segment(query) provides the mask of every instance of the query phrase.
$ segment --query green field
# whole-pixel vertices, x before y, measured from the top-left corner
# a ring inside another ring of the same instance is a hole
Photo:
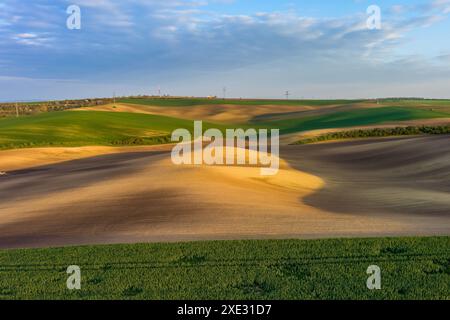
[[[450,118],[450,112],[446,112],[426,110],[416,108],[398,107],[381,107],[383,108],[360,109],[349,111],[336,112],[318,116],[313,116],[273,121],[263,121],[265,125],[275,128],[280,128],[283,134],[312,130],[334,128],[380,124],[386,122],[414,120],[421,119],[446,118]],[[258,120],[255,124],[260,124]]]
[[[399,107],[412,107],[424,110],[443,112],[450,113],[450,100],[391,100],[385,100],[380,104],[384,106]]]
[[[97,145],[113,145],[156,144],[169,142],[172,131],[181,127],[193,131],[193,121],[154,115],[129,113],[102,112],[90,111],[64,111],[60,112],[44,113],[28,117],[0,119],[0,149],[47,146],[74,146]],[[204,128],[212,127],[222,129],[222,125],[203,123]]]
[[[434,237],[430,238],[389,238],[367,239],[311,240],[224,241],[169,244],[143,244],[73,247],[48,249],[0,250],[0,299],[225,299],[450,299],[450,237]],[[80,291],[66,290],[67,270],[68,265],[77,265],[81,268],[82,286]],[[382,289],[374,291],[366,289],[367,269],[371,264],[381,267]]]

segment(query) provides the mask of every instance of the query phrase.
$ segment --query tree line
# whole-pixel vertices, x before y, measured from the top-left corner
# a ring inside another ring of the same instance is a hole
[[[333,140],[350,139],[359,138],[380,137],[397,136],[420,135],[425,135],[423,134],[431,135],[450,134],[450,125],[445,126],[414,126],[390,128],[363,129],[329,133],[315,137],[311,138],[303,139],[293,144],[308,144],[320,142]]]
[[[107,104],[113,102],[113,99],[109,98],[100,98],[96,99],[90,99],[70,100],[54,101],[40,102],[0,103],[0,117],[4,117],[30,115],[46,112],[62,111],[72,109],[85,107],[89,107]]]

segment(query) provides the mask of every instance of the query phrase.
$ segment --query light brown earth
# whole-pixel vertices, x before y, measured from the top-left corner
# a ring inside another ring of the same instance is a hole
[[[450,230],[450,141],[449,136],[417,137],[378,139],[300,146],[283,146],[281,150],[282,168],[278,176],[262,178],[257,167],[240,167],[174,166],[169,153],[156,147],[98,156],[91,154],[87,158],[13,171],[0,176],[0,248],[35,247],[83,244],[220,239],[273,238],[304,238],[413,235],[448,235]],[[0,151],[0,165],[6,161],[5,153]]]
[[[187,107],[154,106],[122,103],[110,104],[98,106],[73,109],[72,111],[97,111],[120,112],[151,114],[194,120],[201,120],[220,123],[246,123],[254,119],[263,119],[278,120],[290,118],[296,115],[307,116],[316,116],[334,112],[351,110],[384,107],[380,105],[370,102],[361,102],[341,105],[307,106],[263,105],[254,106],[236,105],[202,105]]]
[[[136,113],[151,114],[185,119],[194,120],[199,120],[222,123],[245,123],[257,116],[275,113],[288,113],[312,110],[315,107],[301,106],[282,106],[278,105],[258,106],[226,105],[205,105],[193,106],[188,108],[180,107],[173,107],[149,106],[130,104],[117,103],[116,105],[111,104],[99,106],[74,109],[71,111],[97,111],[120,112]]]
[[[267,120],[273,121],[287,119],[297,116],[316,116],[343,111],[348,111],[360,109],[380,108],[386,106],[375,103],[367,102],[338,105],[314,106],[294,106],[272,105],[249,106],[241,105],[203,105],[188,107],[167,107],[117,103],[98,106],[74,109],[71,111],[98,111],[121,112],[151,114],[193,120],[200,120],[218,123],[230,123],[234,124],[247,123],[252,120],[260,121]],[[450,124],[450,118],[446,119],[427,119],[415,120],[391,123],[388,122],[382,125],[360,127],[363,128],[386,127],[424,125],[445,125]],[[322,133],[331,132],[335,130],[343,130],[342,129],[317,130],[317,134]],[[314,131],[300,134],[314,134]],[[287,139],[293,135],[287,135]]]
[[[172,149],[173,145],[155,145],[151,146],[135,146],[119,147],[97,146],[75,147],[57,147],[31,148],[7,150],[0,151],[0,172],[11,171],[58,163],[66,161],[87,158],[105,154],[126,153],[150,151],[167,151]]]

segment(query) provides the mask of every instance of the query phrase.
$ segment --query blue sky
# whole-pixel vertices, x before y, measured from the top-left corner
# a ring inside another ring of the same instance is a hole
[[[95,97],[136,94],[156,94],[159,86],[163,93],[174,95],[222,95],[222,87],[227,87],[228,95],[234,97],[281,98],[287,89],[297,98],[363,98],[393,96],[418,96],[450,99],[450,0],[372,0],[330,0],[326,1],[284,0],[80,0],[0,0],[0,101]],[[366,10],[370,4],[382,8],[381,30],[369,30],[366,25],[367,15]],[[81,8],[81,30],[67,30],[67,7],[74,4]]]

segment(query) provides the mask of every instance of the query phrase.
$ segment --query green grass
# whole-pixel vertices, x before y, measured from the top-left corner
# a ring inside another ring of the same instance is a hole
[[[418,108],[424,110],[429,110],[450,113],[450,100],[397,100],[386,100],[382,102],[382,105],[401,107],[411,107]]]
[[[169,142],[172,131],[181,127],[193,131],[193,121],[154,115],[126,113],[85,111],[69,112],[71,111],[45,113],[33,116],[17,118],[0,119],[0,149],[46,146],[73,146],[96,145],[122,145],[145,144],[155,144]],[[222,125],[204,123],[204,128],[212,127],[222,129]]]
[[[93,246],[46,249],[0,250],[0,299],[450,299],[450,237],[434,237],[430,238],[386,238],[368,239],[232,241],[182,243]],[[81,266],[82,278],[82,291],[70,291],[66,289],[66,270],[69,265]],[[368,276],[365,271],[371,265],[378,265],[382,272],[382,290],[368,291],[366,284]]]
[[[248,99],[217,99],[195,98],[147,98],[143,99],[135,98],[119,99],[118,102],[122,103],[155,106],[178,107],[185,107],[203,105],[239,105],[246,106],[269,105],[278,105],[301,106],[305,105],[314,106],[320,106],[344,104],[360,102],[360,100],[292,100]]]
[[[416,127],[410,126],[408,127],[384,128],[367,129],[353,130],[348,131],[336,132],[329,133],[315,137],[303,139],[295,143],[300,145],[328,141],[332,140],[351,139],[361,138],[380,137],[399,136],[422,135],[433,135],[450,134],[450,126],[426,126]]]
[[[414,120],[421,119],[444,118],[450,117],[450,112],[445,112],[426,110],[414,108],[400,107],[384,107],[382,108],[362,109],[349,111],[337,112],[325,115],[289,119],[265,122],[261,123],[255,121],[255,124],[269,126],[273,128],[280,128],[283,134],[319,129],[336,128],[378,124],[386,122]]]

